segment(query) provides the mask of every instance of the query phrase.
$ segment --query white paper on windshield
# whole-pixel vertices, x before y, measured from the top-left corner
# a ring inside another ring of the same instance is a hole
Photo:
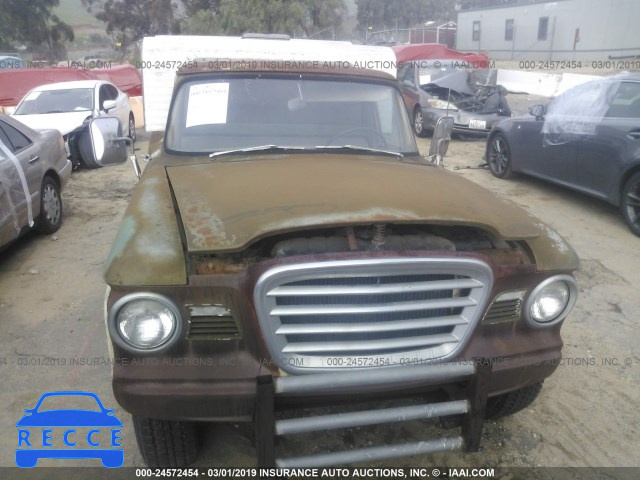
[[[190,86],[189,93],[188,108],[186,120],[186,127],[214,124],[221,124],[226,123],[229,91],[229,83],[209,83]]]

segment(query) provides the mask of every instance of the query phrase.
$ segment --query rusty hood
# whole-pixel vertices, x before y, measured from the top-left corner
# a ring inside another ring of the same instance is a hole
[[[520,209],[496,198],[493,194],[456,174],[435,167],[356,155],[347,157],[323,154],[263,155],[247,159],[167,167],[167,173],[176,200],[189,252],[229,252],[241,250],[257,239],[279,232],[312,227],[369,224],[373,222],[431,223],[479,226],[505,239],[525,239],[537,237],[540,232]]]
[[[575,270],[579,264],[576,254],[562,238],[533,216],[458,175],[441,168],[395,161],[386,158],[355,155],[349,157],[321,154],[261,155],[218,162],[207,159],[189,159],[190,164],[180,165],[181,158],[165,158],[166,163],[158,162],[147,168],[125,214],[105,268],[105,279],[110,286],[181,285],[187,284],[186,253],[222,253],[240,251],[257,239],[278,233],[317,227],[379,223],[424,223],[477,226],[507,240],[526,240],[534,256],[538,270]]]

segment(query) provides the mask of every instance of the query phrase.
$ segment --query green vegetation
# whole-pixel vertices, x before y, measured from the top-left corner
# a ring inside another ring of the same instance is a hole
[[[0,24],[2,28],[0,32],[0,48],[12,50],[25,46],[32,52],[53,60],[66,58],[66,43],[74,39],[73,29],[66,23],[53,13],[53,9],[59,5],[59,0],[31,0],[27,2],[19,0],[0,0]]]
[[[54,8],[53,12],[66,23],[74,27],[82,25],[90,25],[104,31],[104,24],[97,19],[93,14],[89,13],[82,3],[82,0],[60,0],[60,3],[58,7]]]

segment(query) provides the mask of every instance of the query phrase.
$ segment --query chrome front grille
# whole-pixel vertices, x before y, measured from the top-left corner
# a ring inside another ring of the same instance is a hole
[[[452,355],[463,345],[478,320],[492,283],[492,272],[485,263],[472,259],[403,258],[393,259],[337,261],[291,265],[274,268],[262,275],[257,283],[254,298],[259,320],[272,356],[280,368],[291,373],[423,363],[439,360]]]

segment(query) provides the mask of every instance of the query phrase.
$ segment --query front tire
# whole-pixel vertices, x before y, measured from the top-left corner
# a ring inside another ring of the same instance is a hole
[[[77,144],[77,154],[80,161],[81,166],[87,169],[96,169],[100,167],[93,159],[91,140],[89,130],[85,129],[75,135],[75,141]]]
[[[496,419],[517,413],[530,405],[537,397],[541,390],[543,383],[542,382],[524,387],[515,391],[489,398],[487,402],[487,407],[485,417],[487,419]]]
[[[487,161],[490,169],[493,175],[498,178],[505,179],[511,178],[513,176],[512,167],[512,159],[509,145],[504,135],[500,133],[496,133],[490,137],[487,146]]]
[[[197,438],[195,424],[191,422],[158,420],[139,417],[134,415],[133,421],[137,444],[145,464],[151,468],[186,468],[196,460],[199,448]]]
[[[426,129],[424,127],[424,119],[421,108],[419,106],[414,110],[413,126],[415,135],[419,137],[427,137]]]
[[[45,234],[51,234],[57,231],[61,227],[63,210],[60,189],[56,181],[51,176],[45,176],[41,187],[40,212],[36,226],[38,232]]]
[[[635,235],[640,236],[640,172],[636,172],[626,183],[622,191],[621,202],[621,212],[630,229]]]

